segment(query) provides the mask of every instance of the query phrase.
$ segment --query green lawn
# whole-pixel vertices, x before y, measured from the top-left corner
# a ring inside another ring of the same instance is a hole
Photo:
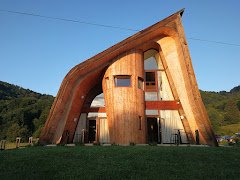
[[[84,146],[68,147],[57,146],[59,147],[30,147],[21,149],[0,151],[0,179],[29,179],[33,180],[40,179],[240,179],[240,148],[230,147],[208,148],[210,147],[168,147],[146,146],[142,147],[136,146],[129,146],[125,147],[119,146],[112,146],[106,147],[98,146],[88,147]]]
[[[5,149],[16,149],[16,143],[7,142],[6,145]],[[20,148],[23,148],[29,145],[28,143],[20,143]]]

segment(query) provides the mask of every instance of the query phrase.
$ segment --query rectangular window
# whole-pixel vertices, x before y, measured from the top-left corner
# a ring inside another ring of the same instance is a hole
[[[155,72],[145,72],[146,87],[146,90],[156,90],[156,85]]]
[[[158,97],[157,92],[145,92],[145,101],[158,101]]]
[[[139,116],[139,130],[142,130],[142,116]]]
[[[158,115],[158,110],[145,110],[146,115]]]
[[[143,90],[143,79],[139,77],[138,78],[138,88]]]
[[[117,87],[130,87],[131,85],[131,76],[127,75],[119,75],[114,77],[115,85]]]

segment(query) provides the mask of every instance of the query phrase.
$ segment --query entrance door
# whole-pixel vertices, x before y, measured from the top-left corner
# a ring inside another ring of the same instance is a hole
[[[158,138],[160,131],[159,133],[158,123],[158,119],[154,117],[147,117],[147,122],[148,138],[148,143],[158,143],[160,139]]]
[[[96,120],[89,120],[88,135],[88,140],[91,144],[92,143],[96,140]]]
[[[98,118],[98,123],[97,127],[98,125],[97,131],[99,132],[98,137],[99,143],[103,144],[104,143],[110,143],[109,134],[108,123],[107,118]]]

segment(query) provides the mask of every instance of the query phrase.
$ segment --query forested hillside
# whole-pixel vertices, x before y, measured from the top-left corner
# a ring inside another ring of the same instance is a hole
[[[21,87],[9,84],[5,82],[0,81],[0,139],[5,139],[12,141],[18,136],[22,137],[24,141],[30,136],[39,137],[40,131],[43,126],[45,122],[54,99],[54,97],[49,95],[43,95]]]
[[[213,92],[201,91],[202,98],[204,102],[206,108],[213,127],[216,134],[223,135],[232,135],[233,133],[240,132],[240,86],[238,86],[233,88],[230,92],[223,91],[217,92]]]
[[[54,99],[54,97],[49,95],[43,95],[21,87],[9,84],[5,82],[0,81],[0,139],[6,139],[10,141],[14,141],[17,136],[22,137],[24,141],[30,136],[39,137],[40,132],[42,127],[43,127]],[[218,92],[213,92],[201,91],[201,94],[210,118],[213,127],[216,134],[223,135],[232,135],[233,133],[240,132],[240,86],[237,86],[229,92],[224,91]]]

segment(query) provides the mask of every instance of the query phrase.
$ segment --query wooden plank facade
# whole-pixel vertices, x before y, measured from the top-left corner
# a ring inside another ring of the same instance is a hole
[[[198,89],[181,20],[183,9],[161,21],[141,31],[104,51],[74,67],[66,76],[63,81],[51,109],[47,120],[41,133],[40,140],[40,144],[52,144],[76,142],[83,143],[139,144],[154,143],[174,143],[176,134],[180,135],[182,143],[196,143],[196,132],[199,134],[200,144],[207,144],[213,146],[218,146],[215,137]],[[100,104],[93,106],[93,102],[101,101]]]

